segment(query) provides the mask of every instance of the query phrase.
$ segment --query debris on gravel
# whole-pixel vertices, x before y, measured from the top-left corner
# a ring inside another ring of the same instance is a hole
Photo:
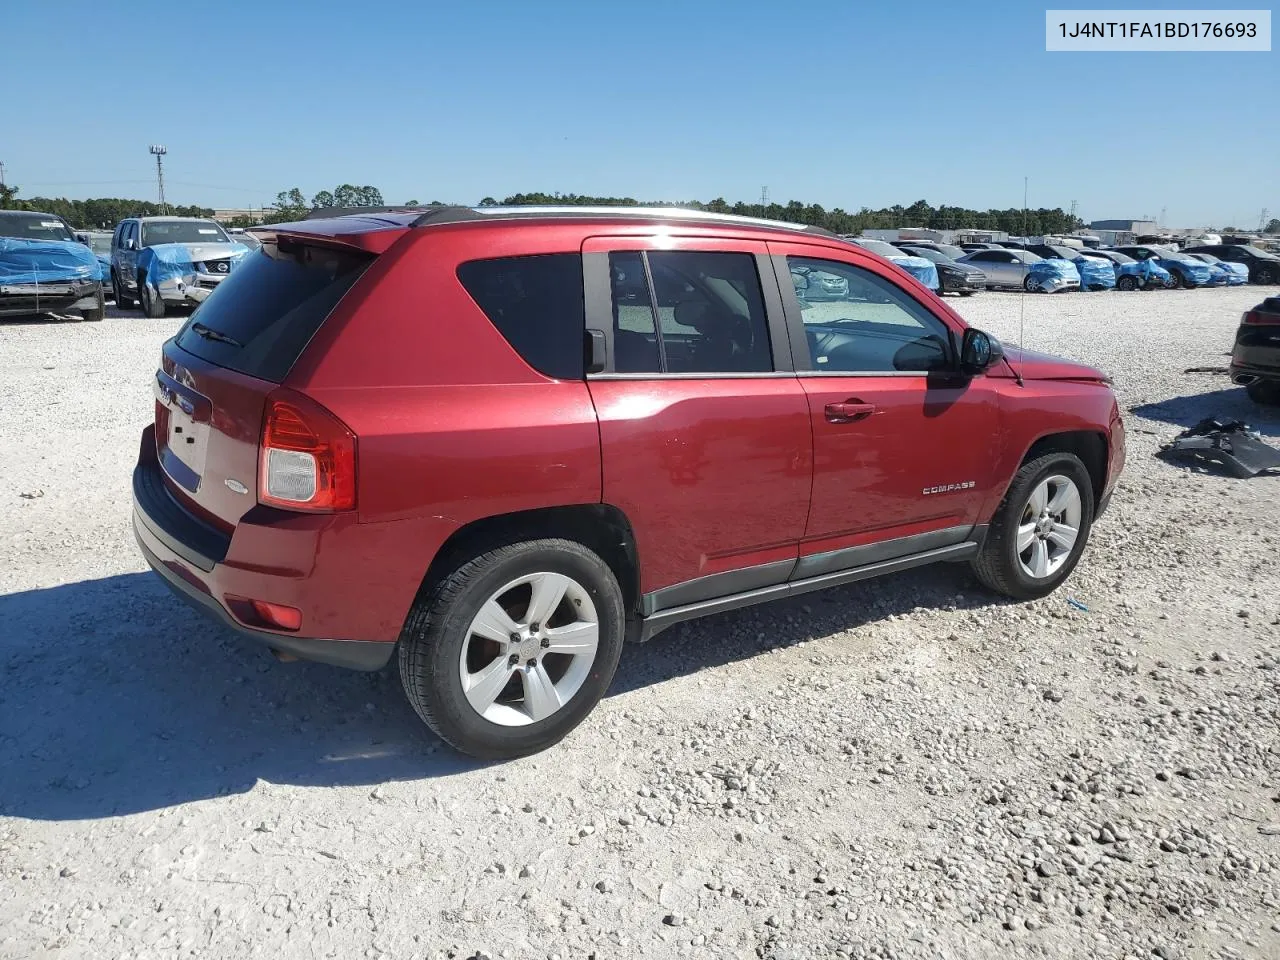
[[[160,344],[181,322],[110,313],[107,322],[0,324],[0,503],[0,687],[0,957],[69,956],[657,957],[846,958],[1130,957],[1199,960],[1280,957],[1280,476],[1236,481],[1156,459],[1158,444],[1207,415],[1240,418],[1277,443],[1280,412],[1255,406],[1223,376],[1182,371],[1220,365],[1241,313],[1259,299],[1258,287],[1208,290],[1026,297],[1025,344],[1097,364],[1113,376],[1130,434],[1127,472],[1066,592],[1022,605],[985,595],[959,565],[923,570],[685,624],[625,652],[612,693],[571,737],[549,752],[503,765],[482,765],[446,750],[416,721],[392,674],[363,675],[306,663],[279,664],[190,612],[145,569],[130,533],[130,479]],[[975,325],[1016,342],[1021,298],[993,293],[949,302]]]

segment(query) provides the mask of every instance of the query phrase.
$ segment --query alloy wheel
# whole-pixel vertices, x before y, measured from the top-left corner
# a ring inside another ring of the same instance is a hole
[[[490,596],[473,619],[464,638],[459,659],[459,675],[468,704],[483,718],[501,726],[522,726],[545,720],[566,705],[583,685],[591,671],[599,643],[600,624],[596,608],[586,588],[572,578],[558,573],[539,571],[511,581]]]
[[[1074,481],[1067,476],[1054,474],[1041,481],[1034,489],[1024,509],[1017,530],[1016,549],[1021,570],[1034,579],[1044,579],[1053,575],[1068,561],[1079,537],[1082,514],[1081,494]]]

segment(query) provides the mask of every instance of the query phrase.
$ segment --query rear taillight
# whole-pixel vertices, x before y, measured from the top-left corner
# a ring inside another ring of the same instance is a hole
[[[1248,325],[1280,325],[1280,313],[1263,312],[1262,310],[1254,309],[1243,314],[1242,323]]]
[[[259,453],[258,500],[262,504],[286,509],[316,512],[330,512],[355,509],[356,500],[356,442],[354,434],[328,410],[306,397],[289,390],[279,390],[270,395],[266,402]]]

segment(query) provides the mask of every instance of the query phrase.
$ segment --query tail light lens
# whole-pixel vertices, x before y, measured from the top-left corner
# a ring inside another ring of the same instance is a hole
[[[1274,313],[1266,312],[1256,309],[1244,313],[1242,323],[1248,325],[1280,325],[1280,313]]]
[[[258,476],[258,499],[261,504],[292,510],[315,512],[331,512],[355,509],[356,502],[356,438],[340,420],[318,403],[292,391],[279,390],[267,398],[261,437]]]

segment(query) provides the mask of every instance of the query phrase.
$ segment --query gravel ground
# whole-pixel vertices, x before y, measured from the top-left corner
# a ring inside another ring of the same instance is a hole
[[[1280,415],[1254,407],[1219,374],[1183,374],[1185,367],[1223,367],[1238,315],[1264,292],[1246,289],[1040,296],[989,294],[951,302],[973,322],[1013,342],[1024,305],[1027,345],[1092,361],[1114,374],[1130,429],[1129,470],[1068,589],[1040,602],[1012,606],[980,593],[961,566],[922,571],[688,624],[625,653],[613,692],[567,742],[543,755],[499,766],[470,763],[438,744],[410,713],[393,674],[363,675],[310,664],[281,665],[186,611],[143,567],[129,533],[129,479],[159,347],[178,324],[115,314],[103,324],[8,323],[0,333],[0,957],[627,957],[1280,958],[1280,476],[1243,481],[1173,467],[1152,456],[1160,440],[1208,413],[1242,416],[1280,442]]]

